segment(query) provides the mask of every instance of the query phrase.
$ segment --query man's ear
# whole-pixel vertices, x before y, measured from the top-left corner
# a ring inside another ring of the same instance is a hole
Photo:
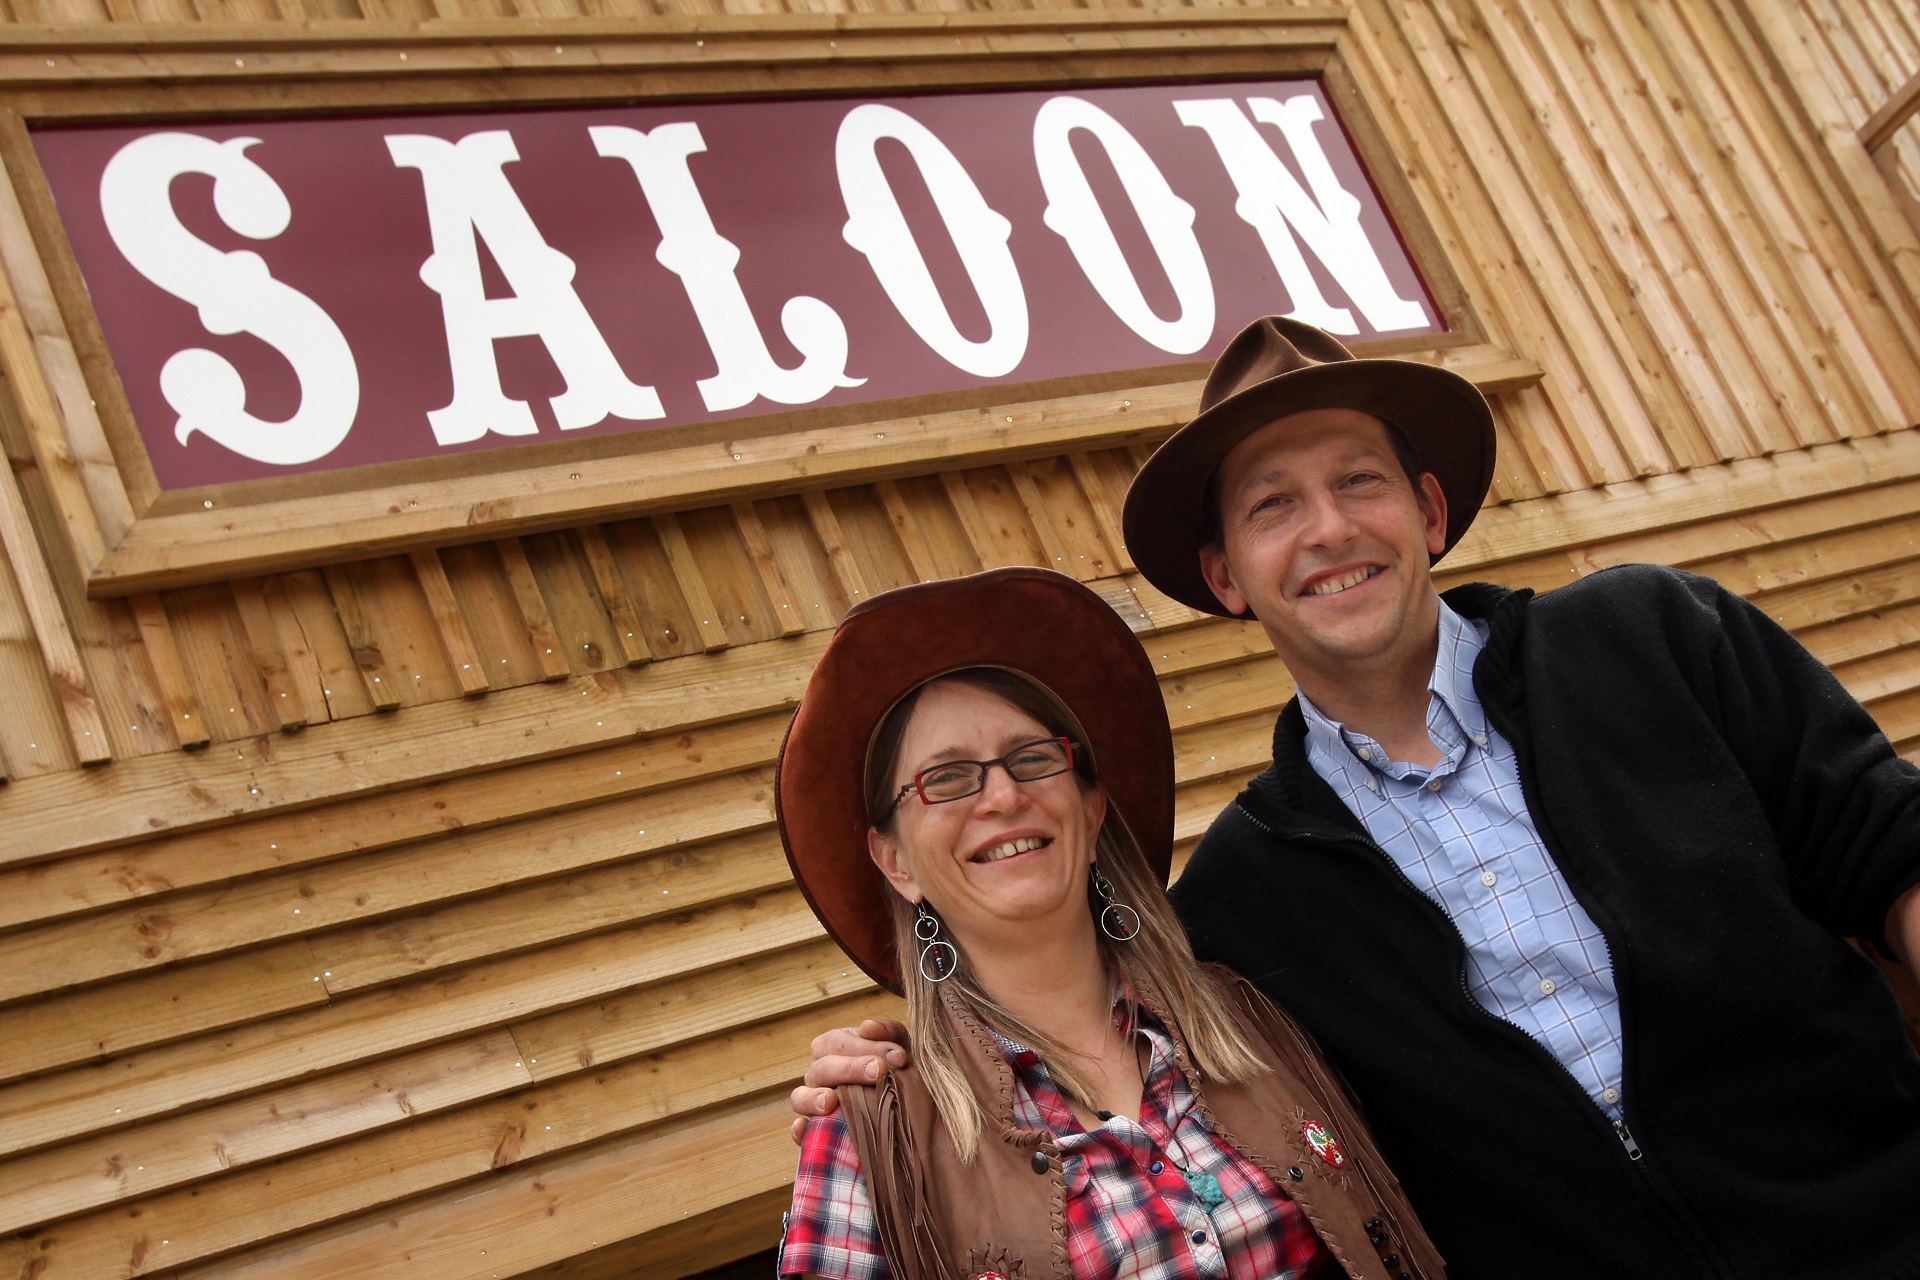
[[[1421,472],[1417,484],[1420,509],[1422,513],[1427,547],[1431,556],[1437,556],[1445,549],[1448,524],[1448,508],[1445,494],[1437,478],[1430,472]]]
[[[1237,617],[1245,615],[1249,606],[1248,600],[1237,588],[1223,547],[1219,545],[1208,545],[1200,548],[1199,553],[1202,575],[1215,596],[1229,613]]]
[[[901,858],[897,835],[882,832],[870,827],[868,831],[868,843],[870,858],[895,890],[909,903],[918,903],[924,896],[916,880]]]

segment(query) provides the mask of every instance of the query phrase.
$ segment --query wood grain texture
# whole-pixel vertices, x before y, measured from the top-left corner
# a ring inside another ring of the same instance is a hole
[[[87,527],[113,499],[117,392],[87,403],[105,355],[62,247],[39,237],[48,211],[15,117],[0,132],[15,204],[0,196],[0,252],[15,310],[0,309],[0,443],[22,512],[0,576],[0,830],[0,1147],[0,1276],[538,1277],[666,1280],[771,1242],[791,1165],[783,1100],[815,1031],[893,1008],[823,935],[791,884],[772,821],[772,765],[790,712],[842,612],[887,587],[1013,563],[1051,564],[1090,584],[1141,639],[1175,729],[1176,864],[1268,756],[1272,718],[1294,687],[1258,627],[1195,613],[1138,577],[1118,519],[1127,483],[1150,449],[1192,413],[1198,381],[1043,397],[1018,389],[877,424],[834,423],[598,463],[392,481],[359,496],[150,511],[94,548],[128,602],[86,597]],[[206,0],[40,0],[0,11],[0,94],[27,112],[370,110],[744,91],[761,95],[1064,83],[1131,67],[1268,75],[1310,43],[1334,57],[1322,81],[1386,188],[1423,214],[1415,244],[1444,257],[1457,345],[1393,351],[1459,369],[1492,394],[1500,452],[1492,499],[1437,577],[1551,588],[1622,563],[1659,561],[1715,576],[1796,632],[1912,759],[1920,755],[1920,251],[1900,200],[1920,161],[1910,124],[1868,160],[1859,130],[1920,71],[1920,18],[1893,1],[1570,0],[1545,12],[1510,0],[1358,0],[1349,8],[1011,8],[1011,0],[872,15],[771,0]],[[91,693],[113,760],[81,769],[55,667]],[[64,625],[68,647],[50,659],[24,588],[38,558],[41,617]],[[214,561],[200,544],[216,524],[253,559]]]

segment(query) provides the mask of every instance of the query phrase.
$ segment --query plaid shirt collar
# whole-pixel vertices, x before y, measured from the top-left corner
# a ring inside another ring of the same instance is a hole
[[[1430,698],[1426,717],[1430,738],[1443,754],[1442,762],[1425,771],[1393,760],[1378,742],[1329,718],[1313,704],[1303,689],[1296,694],[1307,726],[1308,745],[1397,779],[1416,773],[1425,776],[1444,776],[1459,769],[1470,743],[1486,744],[1490,727],[1472,679],[1473,667],[1485,643],[1482,630],[1441,601],[1439,605],[1438,641],[1435,664],[1428,683]]]

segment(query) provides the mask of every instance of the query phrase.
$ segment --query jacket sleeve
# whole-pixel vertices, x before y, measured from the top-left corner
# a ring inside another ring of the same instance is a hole
[[[1752,782],[1786,860],[1793,891],[1805,910],[1843,936],[1865,939],[1883,947],[1885,918],[1900,894],[1920,881],[1920,770],[1898,757],[1866,709],[1791,635],[1753,605],[1705,578],[1683,578],[1717,629],[1710,642],[1713,689],[1726,740]]]

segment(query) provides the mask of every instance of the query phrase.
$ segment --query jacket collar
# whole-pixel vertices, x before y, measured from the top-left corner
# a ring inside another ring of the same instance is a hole
[[[1343,834],[1366,834],[1349,808],[1309,764],[1305,747],[1307,723],[1297,696],[1282,709],[1275,724],[1272,766],[1251,783],[1242,799],[1252,799],[1265,817],[1324,830],[1329,824]],[[1488,621],[1490,631],[1474,670],[1474,685],[1490,721],[1499,726],[1512,724],[1524,699],[1518,674],[1518,642],[1524,628],[1527,605],[1533,594],[1530,589],[1513,590],[1489,583],[1469,583],[1441,594],[1447,605],[1466,619]]]

